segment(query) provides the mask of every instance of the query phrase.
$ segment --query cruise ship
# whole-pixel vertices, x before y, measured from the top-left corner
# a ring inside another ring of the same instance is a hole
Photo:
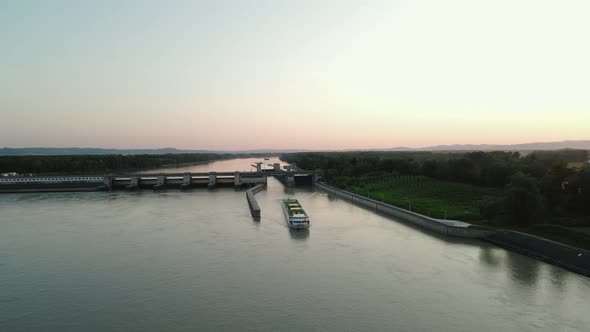
[[[282,202],[282,207],[289,227],[295,229],[305,229],[309,228],[309,219],[307,215],[299,203],[296,199],[284,199]]]

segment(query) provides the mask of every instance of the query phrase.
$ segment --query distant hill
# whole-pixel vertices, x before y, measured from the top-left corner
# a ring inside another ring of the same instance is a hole
[[[237,151],[223,151],[201,150],[187,150],[172,148],[150,149],[113,149],[72,147],[66,148],[39,147],[23,148],[11,148],[5,147],[0,149],[0,156],[42,155],[100,155],[115,154],[128,155],[151,154],[179,154],[202,153],[206,153],[223,154],[227,153],[234,154],[277,154],[283,152],[294,152],[305,151],[303,150],[286,150],[264,149]]]
[[[576,149],[586,150],[590,150],[590,140],[581,140],[577,141],[545,142],[505,145],[493,145],[483,144],[475,145],[469,144],[445,145],[441,145],[418,148],[398,147],[387,150],[392,151],[521,151],[544,150]]]
[[[441,145],[417,148],[401,147],[377,149],[358,149],[324,150],[288,149],[260,149],[225,151],[201,150],[185,150],[173,148],[149,149],[113,149],[72,147],[66,148],[39,147],[23,148],[0,148],[0,156],[37,155],[93,155],[116,154],[130,155],[143,154],[175,154],[198,153],[215,153],[222,154],[226,153],[235,154],[274,154],[300,152],[325,151],[433,151],[522,151],[545,150],[575,149],[590,150],[590,140],[579,140],[577,141],[546,142],[506,145],[493,145],[483,144],[475,145],[471,144]]]
[[[10,155],[14,156],[19,155],[94,155],[117,154],[133,155],[136,154],[170,154],[193,153],[216,153],[212,151],[198,150],[181,150],[173,148],[151,149],[113,149],[91,148],[78,148],[80,147],[62,148],[36,147],[28,148],[5,148],[0,148],[0,155]]]

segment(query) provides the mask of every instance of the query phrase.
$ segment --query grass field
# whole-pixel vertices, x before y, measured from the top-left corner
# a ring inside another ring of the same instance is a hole
[[[590,235],[590,227],[568,227],[571,229],[577,232],[586,234]]]
[[[468,221],[474,221],[483,219],[480,213],[480,207],[488,201],[492,200],[500,194],[502,190],[454,182],[442,181],[422,176],[388,176],[379,178],[364,177],[353,179],[341,179],[338,184],[343,189],[397,206],[436,218],[443,218]]]
[[[422,176],[388,176],[376,175],[355,178],[347,177],[337,178],[334,184],[340,188],[367,197],[407,209],[435,218],[445,218],[459,220],[481,225],[510,229],[538,236],[580,248],[590,250],[590,227],[570,227],[547,224],[538,224],[526,226],[492,225],[480,215],[480,207],[486,203],[494,200],[502,195],[502,189],[483,187],[454,182],[442,181]]]
[[[568,167],[571,168],[575,169],[579,169],[589,164],[589,162],[572,162],[568,164]]]

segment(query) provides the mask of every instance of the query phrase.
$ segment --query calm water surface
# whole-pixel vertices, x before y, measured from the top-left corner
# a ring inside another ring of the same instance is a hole
[[[256,196],[262,211],[261,221],[252,221],[244,193],[231,188],[195,189],[191,191],[28,194],[0,195],[0,331],[80,331],[309,330],[332,331],[350,330],[389,331],[590,331],[590,279],[478,241],[439,237],[308,188],[286,188],[278,181],[269,178],[269,188]],[[297,197],[310,215],[312,227],[307,233],[288,230],[280,206],[280,198]],[[165,171],[221,171],[248,170],[255,159],[240,159]]]

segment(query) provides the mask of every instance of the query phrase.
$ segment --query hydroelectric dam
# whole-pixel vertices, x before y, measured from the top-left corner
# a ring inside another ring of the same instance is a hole
[[[214,188],[218,186],[250,187],[260,184],[267,184],[267,176],[273,176],[283,183],[288,186],[294,186],[298,184],[311,184],[321,178],[321,171],[308,171],[289,167],[283,171],[276,163],[272,169],[263,169],[260,162],[256,164],[256,171],[212,172],[160,173],[128,173],[101,175],[63,175],[41,176],[20,176],[0,178],[0,193],[68,191],[122,190],[152,189],[156,190],[168,188],[188,189],[194,187],[203,187]]]

